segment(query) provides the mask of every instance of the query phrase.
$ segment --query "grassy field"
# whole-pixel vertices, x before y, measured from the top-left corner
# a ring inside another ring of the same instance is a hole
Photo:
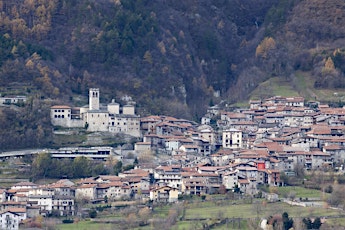
[[[279,213],[288,212],[290,216],[295,217],[320,216],[330,216],[339,214],[339,212],[335,210],[331,210],[323,208],[309,207],[292,206],[285,203],[280,202],[274,203],[270,203],[262,202],[250,204],[228,205],[214,204],[207,202],[210,204],[194,206],[189,206],[186,211],[185,219],[196,219],[213,218],[215,219],[220,217],[237,218],[248,218],[263,217],[273,215]]]
[[[254,221],[277,214],[288,213],[290,217],[296,218],[307,217],[321,217],[325,216],[334,217],[344,214],[336,210],[319,207],[306,207],[292,206],[282,202],[272,203],[268,203],[262,199],[246,200],[247,204],[242,200],[235,201],[233,200],[226,200],[189,202],[185,202],[183,205],[185,208],[185,214],[182,220],[179,221],[170,228],[173,229],[179,230],[186,229],[200,229],[205,223],[209,226],[213,225],[213,229],[250,229],[249,225],[257,224]],[[121,225],[102,223],[96,223],[93,221],[82,221],[72,224],[61,224],[56,227],[61,230],[80,230],[103,229],[117,229],[121,228]],[[149,218],[158,219],[166,219],[174,206],[168,205],[162,205],[164,206],[155,207],[153,212]],[[303,195],[311,197],[317,195],[314,192],[301,189],[302,190],[296,189],[296,194]],[[110,214],[105,217],[96,218],[97,221],[107,221],[121,218],[117,212],[117,214],[112,217]],[[329,219],[330,224],[345,224],[345,219]],[[158,226],[147,225],[142,227],[130,228],[133,229],[153,229]],[[227,223],[216,225],[220,220],[227,218],[229,223]],[[123,216],[122,218],[128,220],[129,216]]]
[[[310,72],[305,72],[299,71],[294,73],[294,77],[289,78],[281,77],[273,77],[262,83],[250,94],[250,99],[257,99],[266,98],[270,96],[278,95],[286,97],[296,96],[300,96],[304,97],[308,101],[315,101],[315,100],[326,103],[335,102],[345,102],[345,93],[343,90],[331,89],[320,89],[314,87],[314,83],[316,79]]]
[[[70,224],[62,224],[57,226],[58,229],[61,230],[89,230],[94,229],[111,230],[113,229],[111,224],[96,223],[92,221],[79,221],[81,222]]]
[[[287,197],[288,194],[293,192],[294,193],[296,198],[306,198],[311,199],[309,198],[316,199],[322,199],[324,195],[321,190],[309,189],[301,187],[293,186],[287,186],[285,187],[278,187],[276,188],[278,193],[280,196],[281,197]]]
[[[250,98],[250,99],[254,100],[258,99],[265,98],[276,95],[287,97],[292,96],[299,96],[300,94],[293,87],[290,81],[289,82],[286,78],[280,77],[273,77],[275,78],[271,78],[266,81],[262,83],[251,93]]]

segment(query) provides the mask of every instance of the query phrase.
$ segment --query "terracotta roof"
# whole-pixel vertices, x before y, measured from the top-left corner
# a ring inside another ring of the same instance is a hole
[[[71,107],[66,105],[54,105],[56,106],[52,106],[51,109],[71,109]]]
[[[102,183],[98,185],[97,188],[104,189],[105,189],[110,187],[109,183]]]
[[[246,179],[240,179],[239,178],[238,183],[243,184],[249,184],[250,182]]]
[[[257,171],[257,168],[256,167],[244,166],[243,166],[236,167],[237,170],[242,171]]]
[[[343,149],[341,146],[337,145],[327,145],[329,146],[324,146],[323,149],[331,151],[332,150],[339,150]]]
[[[325,153],[321,151],[314,151],[309,153],[312,155],[319,156],[330,156],[330,154],[329,153]]]
[[[219,170],[229,168],[226,166],[202,166],[204,167],[199,167],[199,170],[204,171],[214,172]]]
[[[2,202],[2,205],[8,205],[17,206],[21,206],[26,205],[26,202],[22,202],[12,201],[6,201]]]
[[[134,144],[139,145],[151,145],[151,142],[137,142]]]
[[[175,188],[168,186],[164,185],[166,186],[156,187],[152,188],[151,191],[161,190],[165,189],[172,190],[177,190],[177,188]]]
[[[26,208],[10,208],[6,209],[6,211],[17,213],[26,213]]]
[[[123,185],[127,185],[122,181],[115,181],[108,183],[108,186],[111,187],[122,187]]]
[[[118,176],[110,175],[100,175],[99,178],[105,181],[119,181],[122,179]]]
[[[83,184],[79,186],[78,185],[77,189],[95,188],[97,187],[97,184]]]
[[[11,187],[13,188],[15,187],[26,186],[35,187],[38,185],[31,182],[20,182],[15,184]]]
[[[280,160],[273,158],[268,159],[271,161],[269,162],[276,163],[282,162]]]
[[[197,172],[192,175],[193,178],[198,177],[219,177],[219,175],[215,173],[199,173]]]

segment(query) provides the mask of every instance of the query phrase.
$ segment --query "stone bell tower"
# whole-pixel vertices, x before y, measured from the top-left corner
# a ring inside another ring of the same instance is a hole
[[[90,88],[89,91],[89,110],[99,110],[99,89],[97,88]]]

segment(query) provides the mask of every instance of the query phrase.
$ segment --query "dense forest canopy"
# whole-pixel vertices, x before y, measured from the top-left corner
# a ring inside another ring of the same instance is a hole
[[[8,122],[2,123],[0,136],[5,137],[11,130],[28,140],[28,130],[35,130],[41,127],[40,135],[48,137],[22,146],[44,146],[50,143],[49,111],[44,111],[52,104],[61,103],[81,106],[89,87],[99,87],[102,93],[101,100],[108,103],[112,97],[118,99],[125,95],[131,96],[137,103],[139,111],[142,115],[153,114],[164,114],[198,120],[209,105],[224,100],[230,102],[248,98],[249,93],[261,82],[273,76],[292,78],[295,71],[310,71],[316,79],[315,87],[344,87],[345,55],[344,38],[345,2],[341,0],[216,0],[212,1],[136,0],[33,0],[16,1],[0,0],[0,87],[2,95],[26,95],[31,97],[30,103],[21,110],[1,109],[1,119]],[[33,114],[35,105],[41,107],[40,113]],[[3,141],[3,146],[11,146],[10,142]],[[45,122],[40,125],[40,118]]]

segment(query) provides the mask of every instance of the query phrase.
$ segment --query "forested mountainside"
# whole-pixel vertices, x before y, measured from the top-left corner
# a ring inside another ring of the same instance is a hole
[[[231,102],[248,98],[249,93],[261,82],[273,76],[285,77],[293,83],[294,71],[310,71],[316,79],[314,87],[343,87],[345,66],[344,60],[345,4],[344,0],[199,0],[186,0],[182,1],[164,0],[0,0],[0,84],[2,96],[14,94],[27,95],[31,98],[25,107],[13,110],[7,108],[0,111],[2,123],[0,131],[0,139],[12,136],[11,143],[17,143],[20,139],[24,146],[43,146],[51,143],[51,128],[49,124],[49,106],[56,103],[73,104],[84,103],[80,96],[87,96],[88,87],[99,87],[101,91],[101,101],[108,102],[114,97],[118,99],[125,95],[131,96],[136,101],[140,114],[165,114],[192,119],[198,119],[210,104],[223,100]],[[3,140],[0,146],[13,146]],[[31,141],[30,132],[35,134],[35,141]],[[215,97],[219,91],[221,97]],[[37,141],[38,135],[43,138]]]

